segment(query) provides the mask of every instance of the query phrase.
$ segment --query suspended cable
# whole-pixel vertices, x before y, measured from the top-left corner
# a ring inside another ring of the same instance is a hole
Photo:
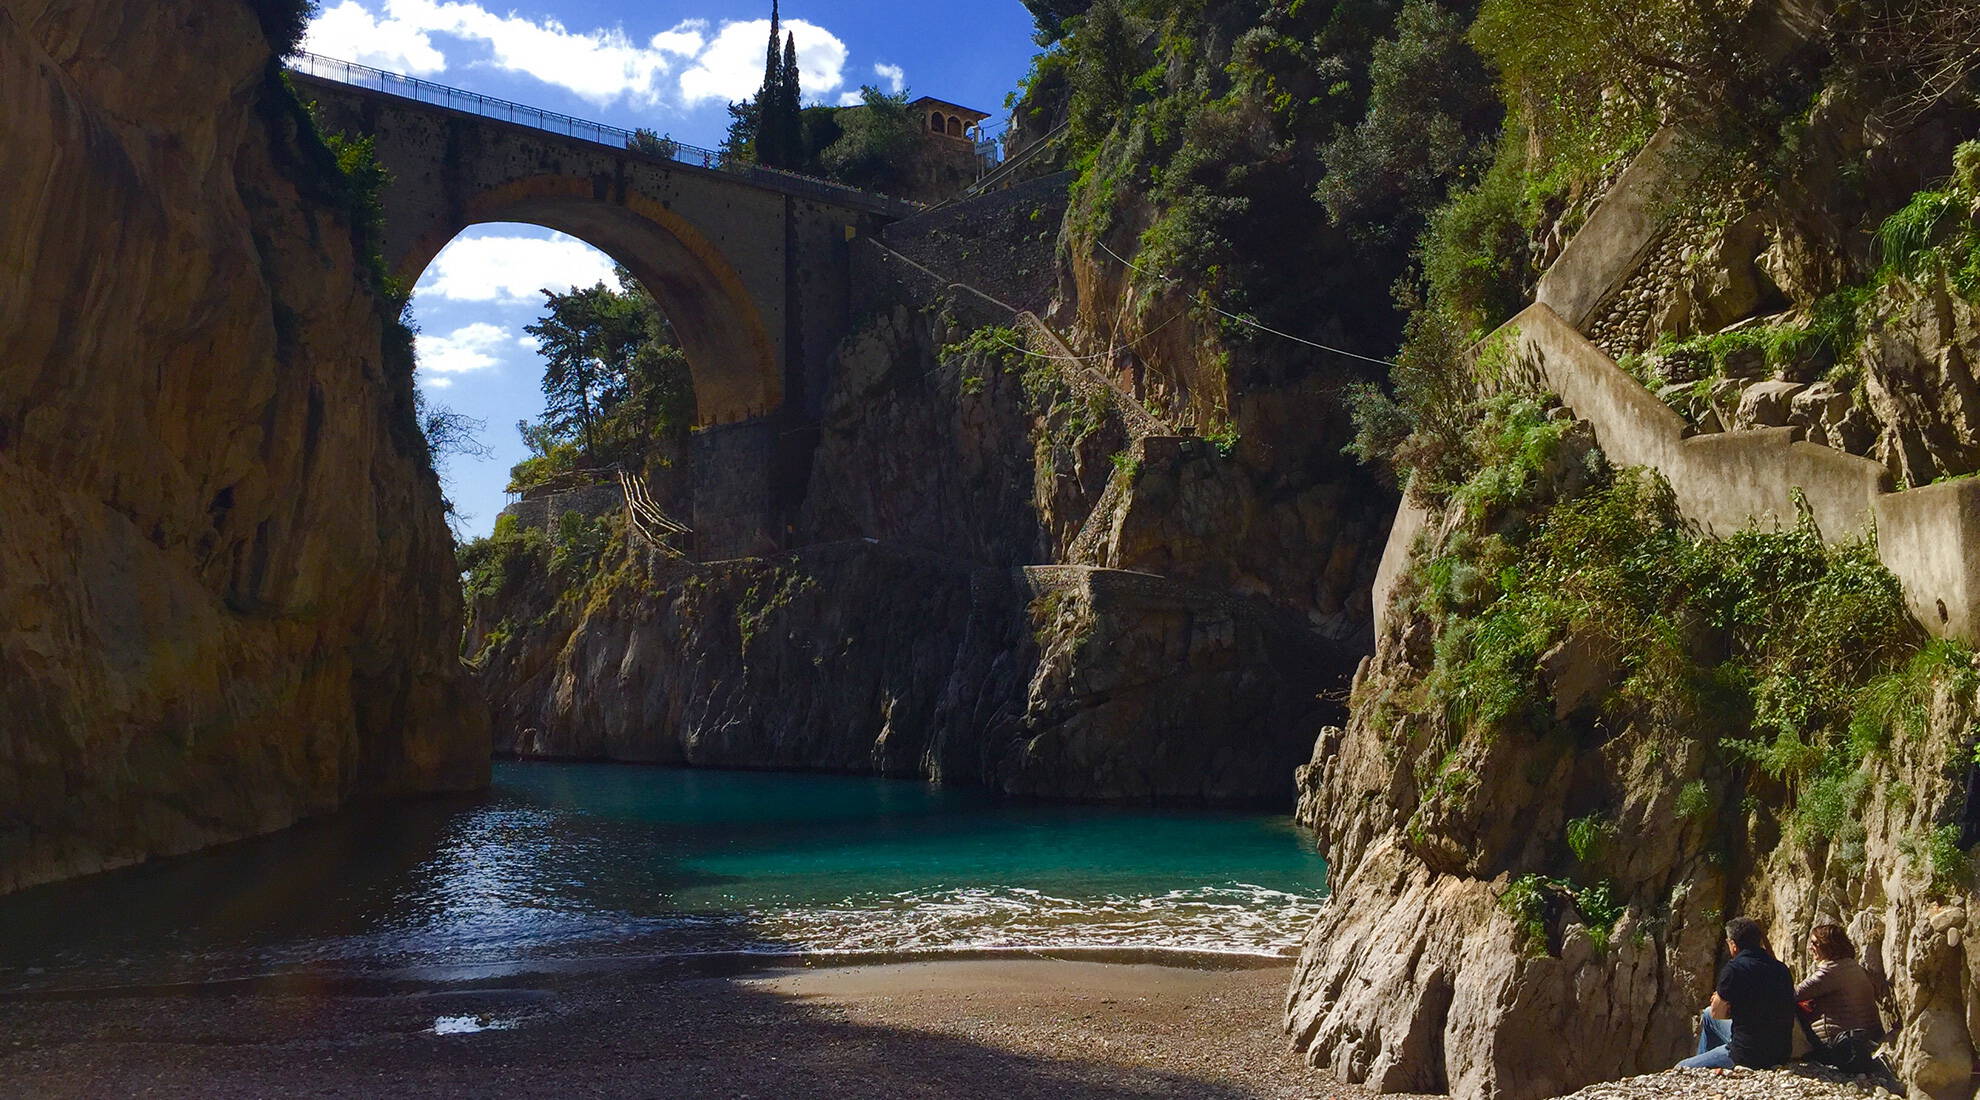
[[[1195,298],[1200,304],[1225,317],[1258,330],[1310,347],[1355,359],[1390,367],[1397,367],[1396,363],[1320,343],[1271,328],[1247,317],[1224,310],[1209,300],[1206,294],[1198,290]],[[1181,284],[1179,279],[1152,271],[1137,265],[1116,253],[1102,241],[1096,239],[1095,243],[1120,263],[1134,270],[1172,284]]]
[[[1125,343],[1100,353],[1082,356],[1057,355],[1037,352],[998,337],[997,342],[1008,348],[1036,358],[1068,362],[1086,362],[1112,358],[1122,352],[1132,350],[1135,343],[1148,338],[1185,314],[1186,310],[1179,310],[1158,324]]]

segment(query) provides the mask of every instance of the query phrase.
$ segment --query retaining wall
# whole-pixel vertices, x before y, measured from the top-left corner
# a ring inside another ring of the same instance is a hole
[[[1671,154],[1678,135],[1668,127],[1653,135],[1590,217],[1540,279],[1535,291],[1535,301],[1547,305],[1576,328],[1586,327],[1598,309],[1632,274],[1656,243],[1667,222],[1663,190],[1675,167]]]
[[[551,530],[565,512],[575,511],[591,519],[623,509],[623,495],[616,481],[612,481],[569,489],[511,503],[502,509],[500,515],[514,517],[521,528]]]
[[[1823,538],[1831,542],[1874,534],[1880,559],[1902,581],[1910,610],[1931,633],[1972,642],[1980,638],[1980,478],[1891,492],[1887,472],[1872,460],[1796,439],[1798,428],[1699,434],[1545,304],[1535,303],[1502,330],[1515,342],[1515,369],[1521,381],[1557,394],[1577,415],[1591,423],[1606,454],[1615,463],[1653,467],[1669,481],[1683,515],[1707,533],[1722,536],[1752,523],[1795,523],[1794,492],[1800,491]]]
[[[774,477],[781,453],[785,422],[779,417],[764,417],[730,424],[700,428],[693,433],[694,488],[692,529],[695,559],[706,562],[772,554],[783,548],[782,513]]]

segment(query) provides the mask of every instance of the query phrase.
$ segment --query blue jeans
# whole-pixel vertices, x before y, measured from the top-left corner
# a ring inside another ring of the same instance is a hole
[[[1678,1063],[1679,1068],[1732,1068],[1734,1064],[1729,1045],[1732,1033],[1731,1021],[1714,1018],[1709,1008],[1701,1012],[1701,1021],[1698,1054]]]

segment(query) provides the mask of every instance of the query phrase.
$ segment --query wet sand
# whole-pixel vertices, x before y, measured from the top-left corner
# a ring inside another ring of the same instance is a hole
[[[671,964],[518,976],[469,984],[280,982],[0,998],[0,1097],[326,1097],[470,1096],[677,1097],[1050,1097],[1363,1098],[1369,1094],[1306,1068],[1288,1051],[1278,1024],[1289,968],[1212,969],[1045,959],[977,959],[712,973]],[[442,1017],[466,1028],[495,1023],[493,1030],[435,1034]]]

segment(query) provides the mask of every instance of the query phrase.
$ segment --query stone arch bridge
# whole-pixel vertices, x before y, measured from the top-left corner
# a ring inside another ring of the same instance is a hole
[[[627,268],[658,302],[674,327],[689,363],[696,400],[695,530],[698,557],[725,557],[770,551],[780,546],[785,513],[801,492],[827,383],[825,362],[849,324],[850,243],[917,209],[901,201],[753,165],[724,163],[720,154],[667,142],[635,142],[628,132],[340,61],[302,54],[290,69],[299,93],[315,104],[326,130],[370,136],[391,179],[383,195],[385,260],[410,287],[444,247],[470,225],[497,222],[533,223],[584,240]]]

